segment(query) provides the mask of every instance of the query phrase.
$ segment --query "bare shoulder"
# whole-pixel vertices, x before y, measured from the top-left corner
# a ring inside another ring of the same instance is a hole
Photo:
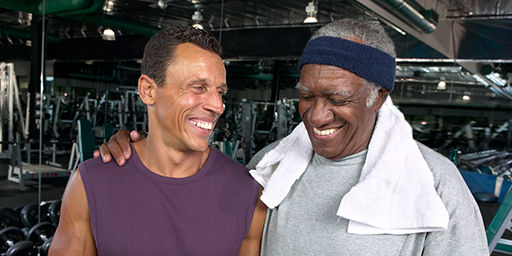
[[[89,211],[86,193],[82,181],[79,170],[76,170],[71,180],[67,186],[63,196],[60,217],[59,225],[53,238],[50,250],[49,255],[96,255],[96,249],[91,227]]]

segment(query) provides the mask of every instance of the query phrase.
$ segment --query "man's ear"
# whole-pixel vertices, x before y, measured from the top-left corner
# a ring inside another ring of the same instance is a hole
[[[375,111],[378,111],[382,106],[386,100],[390,92],[390,91],[384,88],[380,88],[378,91],[378,95],[374,102],[373,107]]]
[[[143,74],[139,77],[138,82],[138,88],[139,96],[144,104],[149,105],[151,105],[155,103],[155,98],[157,86],[153,79],[146,75]]]

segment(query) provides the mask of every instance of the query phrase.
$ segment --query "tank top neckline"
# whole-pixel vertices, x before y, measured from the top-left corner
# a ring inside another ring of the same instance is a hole
[[[210,147],[210,151],[206,161],[201,169],[197,172],[189,177],[181,178],[166,177],[158,174],[152,171],[145,166],[140,158],[137,153],[134,147],[132,142],[130,142],[130,146],[132,151],[132,157],[130,158],[134,163],[138,170],[147,176],[154,180],[171,184],[180,185],[191,183],[199,180],[208,173],[214,164],[217,153],[215,147]]]

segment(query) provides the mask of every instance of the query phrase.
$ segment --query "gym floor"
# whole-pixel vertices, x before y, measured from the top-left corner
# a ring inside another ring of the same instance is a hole
[[[0,164],[0,208],[7,207],[15,208],[19,206],[37,202],[38,200],[38,186],[37,182],[31,182],[26,185],[26,191],[20,191],[19,184],[7,180],[7,164]],[[41,189],[41,200],[45,201],[61,199],[63,193],[68,180],[67,176],[60,178],[48,178],[42,180]],[[492,203],[478,202],[486,229],[492,220],[499,207],[499,203]],[[507,254],[494,253],[490,256],[501,256]],[[506,234],[508,239],[509,235],[510,234]]]

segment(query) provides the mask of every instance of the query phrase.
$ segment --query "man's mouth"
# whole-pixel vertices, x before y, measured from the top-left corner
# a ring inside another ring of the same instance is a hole
[[[334,133],[340,129],[341,128],[333,128],[322,130],[318,129],[314,127],[313,126],[313,131],[316,135],[325,136],[330,135]]]
[[[210,131],[212,129],[213,125],[213,123],[212,122],[198,121],[191,120],[191,123],[200,128]]]

